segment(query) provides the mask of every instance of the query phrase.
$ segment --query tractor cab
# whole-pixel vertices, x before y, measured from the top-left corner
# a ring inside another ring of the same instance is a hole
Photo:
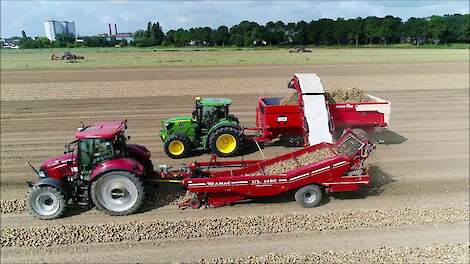
[[[231,100],[226,98],[205,98],[195,97],[195,108],[193,111],[193,118],[199,125],[200,129],[209,128],[215,124],[220,120],[229,118],[229,107],[231,103]]]
[[[125,122],[104,122],[92,126],[80,127],[75,135],[76,140],[66,146],[65,154],[71,153],[75,157],[76,169],[75,169],[80,175],[82,179],[88,180],[91,171],[97,163],[117,157],[127,155],[127,139],[125,135],[125,130],[127,126]]]

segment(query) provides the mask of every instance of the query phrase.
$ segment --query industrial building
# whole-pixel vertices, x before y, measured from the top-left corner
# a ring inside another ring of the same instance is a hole
[[[44,22],[45,32],[46,37],[51,41],[55,41],[58,34],[71,34],[75,36],[76,36],[75,25],[74,21],[64,21],[48,20]]]

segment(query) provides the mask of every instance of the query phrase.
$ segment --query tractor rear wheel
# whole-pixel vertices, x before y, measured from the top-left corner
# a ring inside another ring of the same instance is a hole
[[[54,187],[50,186],[35,186],[31,188],[28,194],[28,199],[27,206],[29,211],[35,216],[41,219],[46,220],[55,219],[61,217],[64,213],[67,205],[66,200],[64,195],[61,191]]]
[[[170,157],[174,159],[184,158],[185,157],[189,154],[190,150],[190,142],[189,140],[186,136],[182,135],[176,134],[170,136],[165,140],[164,145],[164,149],[166,154]]]
[[[91,197],[96,208],[110,215],[117,216],[128,215],[133,213],[138,210],[143,203],[144,199],[144,188],[140,179],[131,173],[124,171],[112,171],[100,177],[92,183],[91,190]]]
[[[209,139],[209,145],[212,153],[216,154],[218,156],[223,157],[227,157],[236,155],[239,151],[242,139],[242,134],[240,130],[233,127],[223,127],[214,131],[211,135]]]
[[[295,195],[295,199],[302,207],[307,208],[311,208],[316,206],[321,203],[323,193],[319,186],[315,185],[311,184],[313,185],[308,185],[303,187],[296,191]]]

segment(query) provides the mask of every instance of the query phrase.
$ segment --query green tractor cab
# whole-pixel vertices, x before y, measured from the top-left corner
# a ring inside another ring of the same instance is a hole
[[[229,114],[229,107],[232,100],[225,98],[205,98],[195,97],[195,108],[191,116],[170,118],[162,121],[162,128],[160,132],[160,136],[163,141],[165,153],[172,158],[180,158],[187,157],[192,151],[199,150],[205,151],[209,150],[213,153],[221,157],[233,156],[237,154],[240,148],[243,135],[243,131],[239,124],[239,120],[233,115]]]

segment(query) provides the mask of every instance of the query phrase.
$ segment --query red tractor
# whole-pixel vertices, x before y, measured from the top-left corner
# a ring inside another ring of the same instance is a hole
[[[144,197],[143,179],[153,173],[153,166],[150,159],[150,153],[144,146],[135,144],[128,144],[125,132],[127,127],[126,120],[122,122],[104,122],[89,126],[83,126],[79,128],[75,135],[76,140],[66,145],[65,154],[45,161],[38,170],[31,166],[38,176],[40,181],[34,184],[29,183],[31,188],[28,195],[28,208],[32,214],[42,219],[53,219],[62,216],[68,204],[77,204],[86,207],[93,204],[100,210],[112,215],[125,215],[135,212],[142,204]]]

